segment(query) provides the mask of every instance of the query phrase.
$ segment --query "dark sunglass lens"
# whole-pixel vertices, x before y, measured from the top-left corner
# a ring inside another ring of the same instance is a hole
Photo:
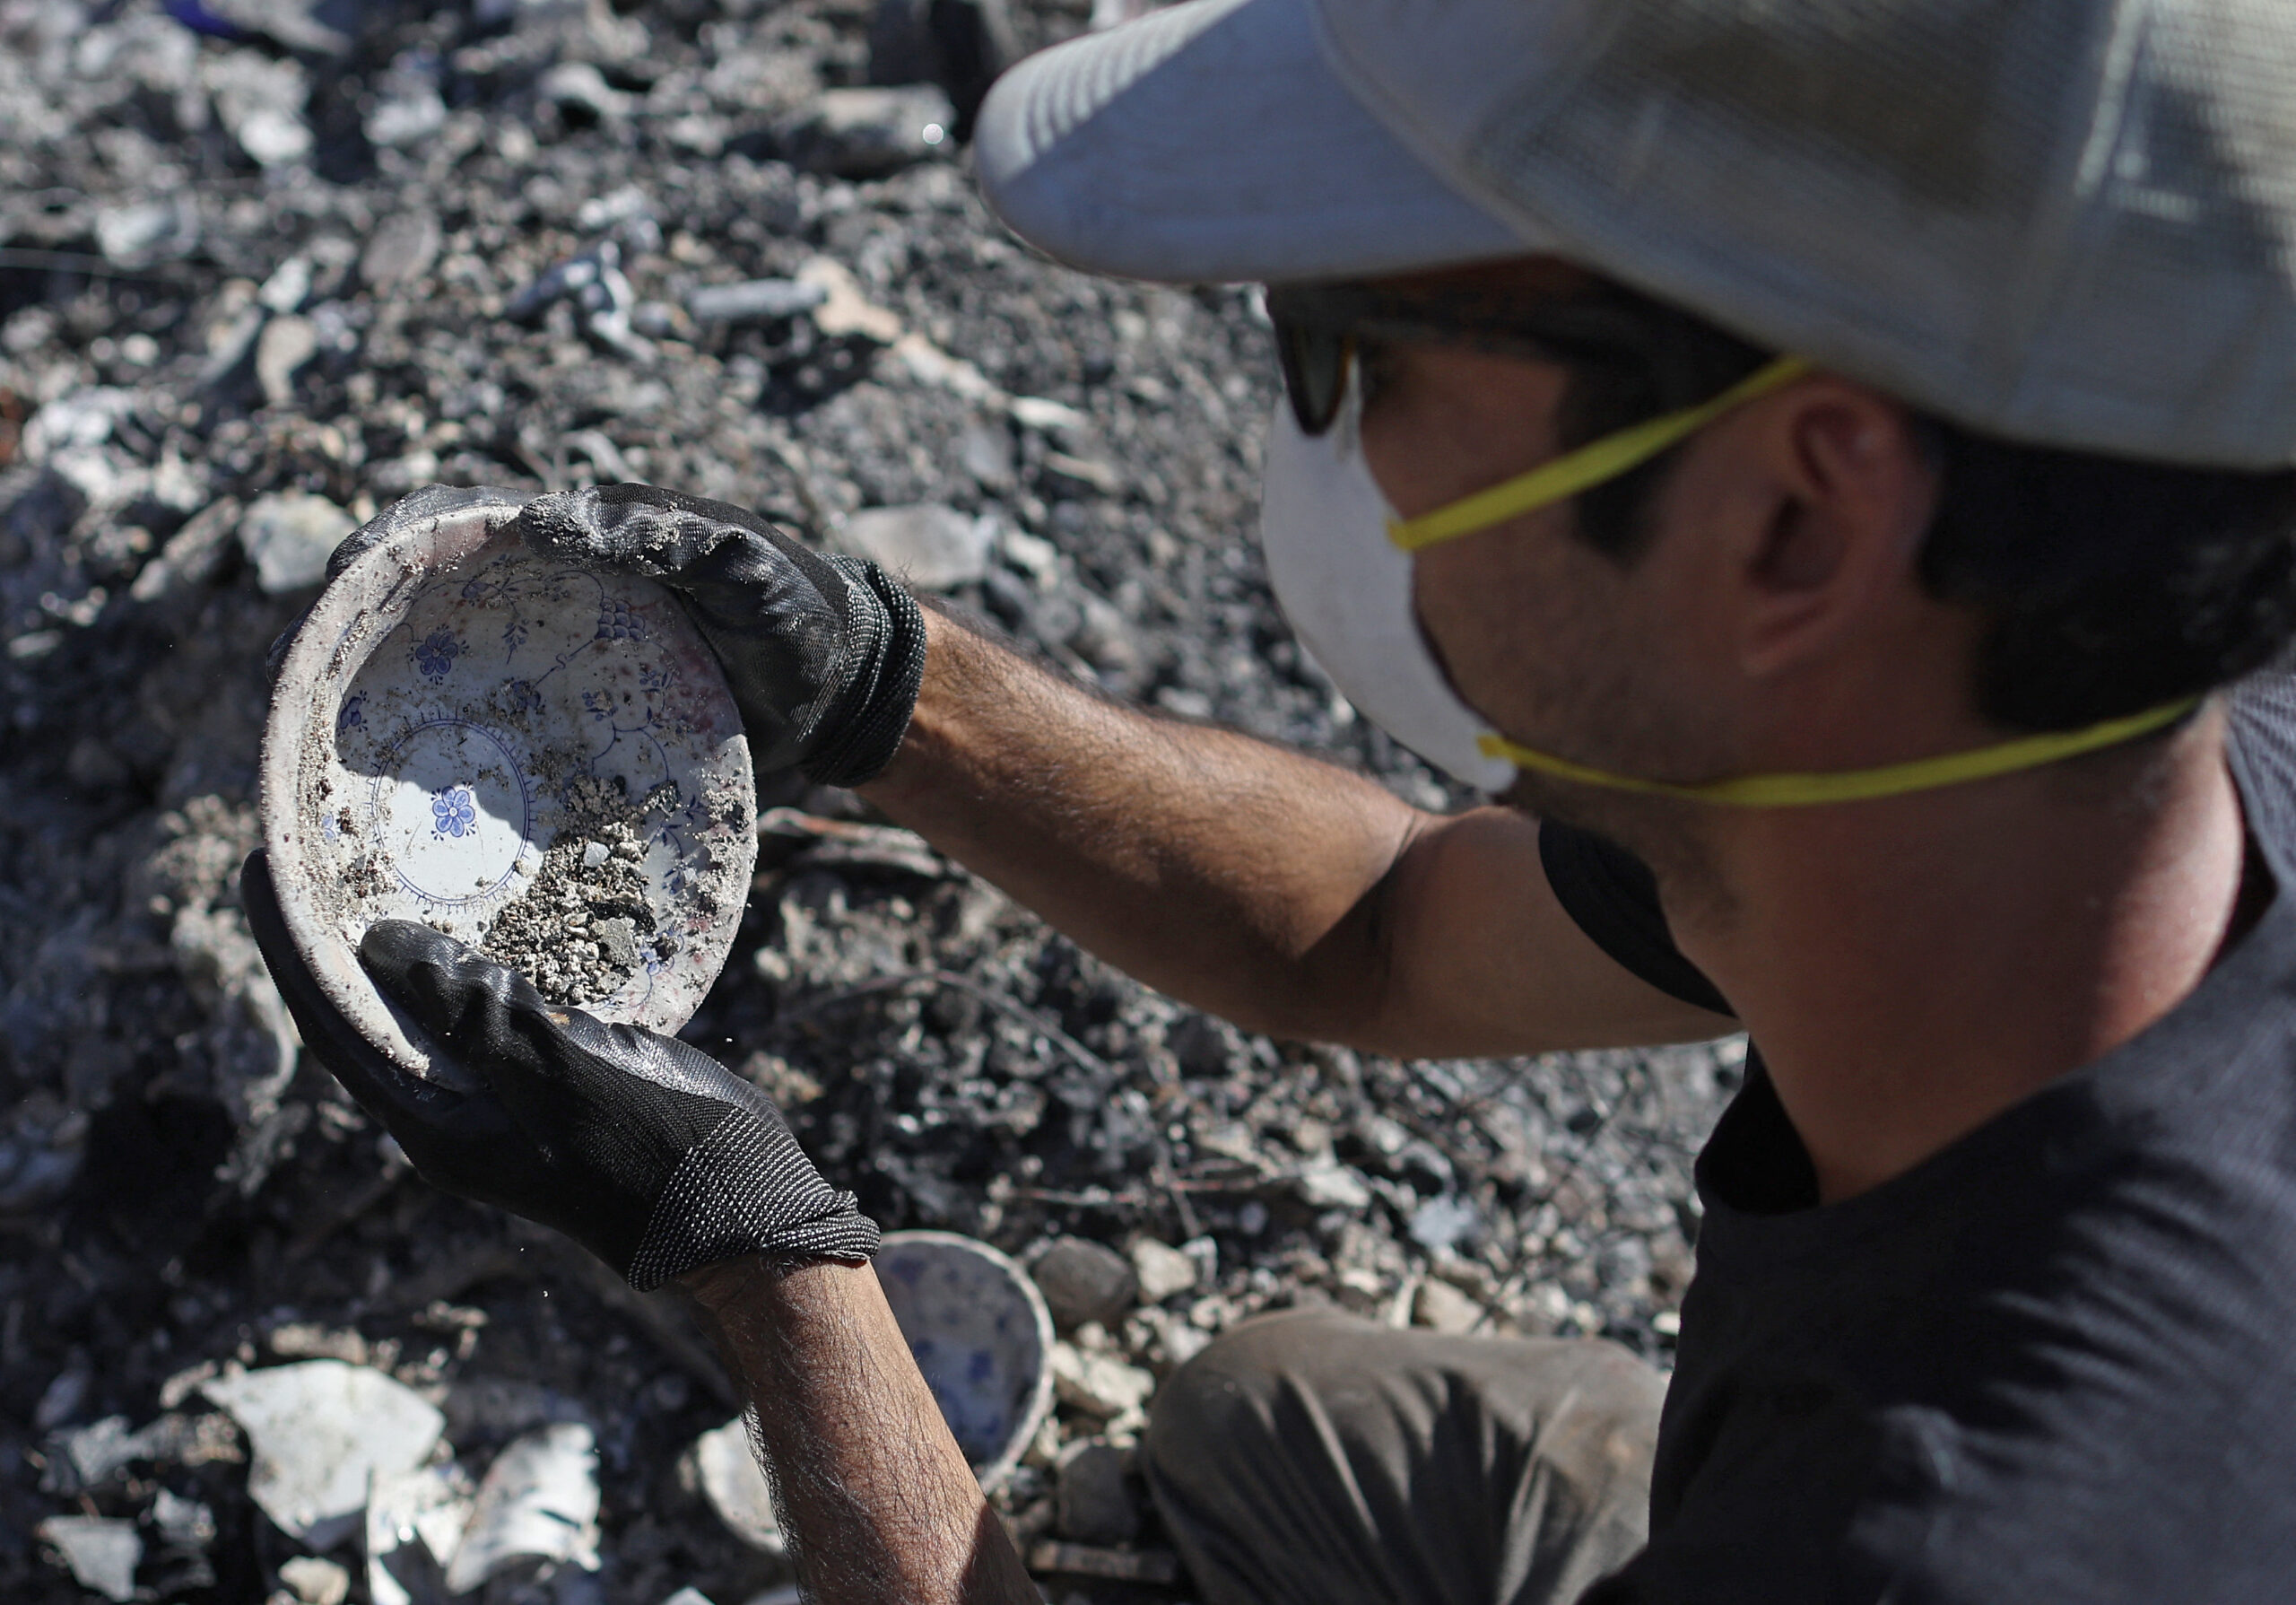
[[[1344,396],[1352,342],[1343,330],[1282,320],[1276,324],[1277,343],[1287,396],[1300,430],[1311,438],[1326,432],[1336,418]]]

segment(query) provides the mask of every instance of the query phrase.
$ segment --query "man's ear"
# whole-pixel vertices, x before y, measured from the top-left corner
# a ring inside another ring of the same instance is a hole
[[[1768,515],[1748,519],[1733,545],[1733,584],[1740,590],[1736,649],[1744,673],[1768,678],[1828,654],[1849,637],[1891,632],[1895,604],[1918,591],[1917,556],[1934,510],[1935,478],[1905,408],[1862,385],[1820,374],[1748,408],[1740,437],[1743,471],[1761,477],[1761,493],[1736,504]]]

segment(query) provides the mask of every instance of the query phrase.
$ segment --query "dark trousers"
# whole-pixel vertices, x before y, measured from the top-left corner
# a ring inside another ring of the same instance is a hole
[[[1447,1336],[1392,1329],[1330,1311],[1298,1311],[1252,1321],[1212,1345],[1161,1389],[1140,1456],[1146,1482],[1206,1605],[1566,1605],[1641,1548],[1663,1378],[1628,1351],[1608,1342]]]

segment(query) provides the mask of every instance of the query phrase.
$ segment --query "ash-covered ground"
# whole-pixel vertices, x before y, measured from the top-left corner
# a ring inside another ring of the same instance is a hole
[[[941,91],[849,92],[931,63],[916,24],[854,0],[368,4],[363,0],[0,0],[0,1598],[366,1601],[361,1538],[292,1539],[249,1501],[248,1440],[199,1387],[237,1367],[330,1356],[384,1373],[445,1409],[447,1454],[474,1477],[530,1428],[585,1422],[597,1446],[599,1564],[509,1565],[483,1597],[657,1604],[684,1586],[734,1605],[783,1580],[781,1563],[732,1533],[704,1496],[690,1445],[732,1414],[713,1365],[674,1309],[638,1297],[548,1237],[432,1191],[295,1044],[236,908],[236,866],[250,845],[265,647],[309,603],[332,542],[381,505],[433,481],[543,489],[635,478],[770,510],[849,547],[883,554],[1072,673],[1166,710],[1333,751],[1422,803],[1443,789],[1353,714],[1295,649],[1265,593],[1250,534],[1274,366],[1251,292],[1155,289],[1090,279],[1033,256],[983,213],[965,168],[962,5],[942,4]],[[1087,1545],[1053,1558],[1158,1577],[1160,1538],[1122,1472],[1147,1383],[1252,1311],[1309,1299],[1450,1330],[1606,1334],[1664,1362],[1689,1264],[1690,1158],[1737,1074],[1732,1048],[1414,1065],[1245,1035],[1128,981],[975,879],[836,793],[783,790],[734,961],[690,1033],[778,1097],[817,1161],[885,1226],[973,1233],[1034,1263],[1067,1320],[1058,1414],[1003,1496],[1024,1537]],[[1048,1569],[1052,1599],[1173,1599],[1187,1589]],[[1022,49],[1088,27],[1084,10],[1049,3],[1010,19]]]

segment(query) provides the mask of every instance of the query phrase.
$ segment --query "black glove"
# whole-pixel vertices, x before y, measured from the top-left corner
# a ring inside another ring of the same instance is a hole
[[[754,1253],[784,1262],[820,1258],[864,1262],[876,1252],[879,1229],[857,1211],[853,1195],[829,1188],[765,1095],[701,1052],[675,1039],[547,1004],[525,977],[423,926],[399,920],[378,921],[361,942],[361,958],[378,987],[486,1090],[462,1094],[400,1069],[370,1046],[324,997],[292,946],[278,908],[265,851],[257,850],[242,868],[241,903],[265,962],[309,1050],[393,1135],[425,1179],[446,1191],[509,1210],[570,1234],[644,1292],[699,1266]]]
[[[645,485],[621,484],[536,498],[526,504],[517,521],[530,547],[545,554],[655,579],[674,594],[720,659],[743,716],[759,773],[797,766],[816,783],[852,787],[874,778],[889,763],[907,730],[921,682],[926,649],[923,616],[914,599],[875,563],[815,553],[750,511]]]

